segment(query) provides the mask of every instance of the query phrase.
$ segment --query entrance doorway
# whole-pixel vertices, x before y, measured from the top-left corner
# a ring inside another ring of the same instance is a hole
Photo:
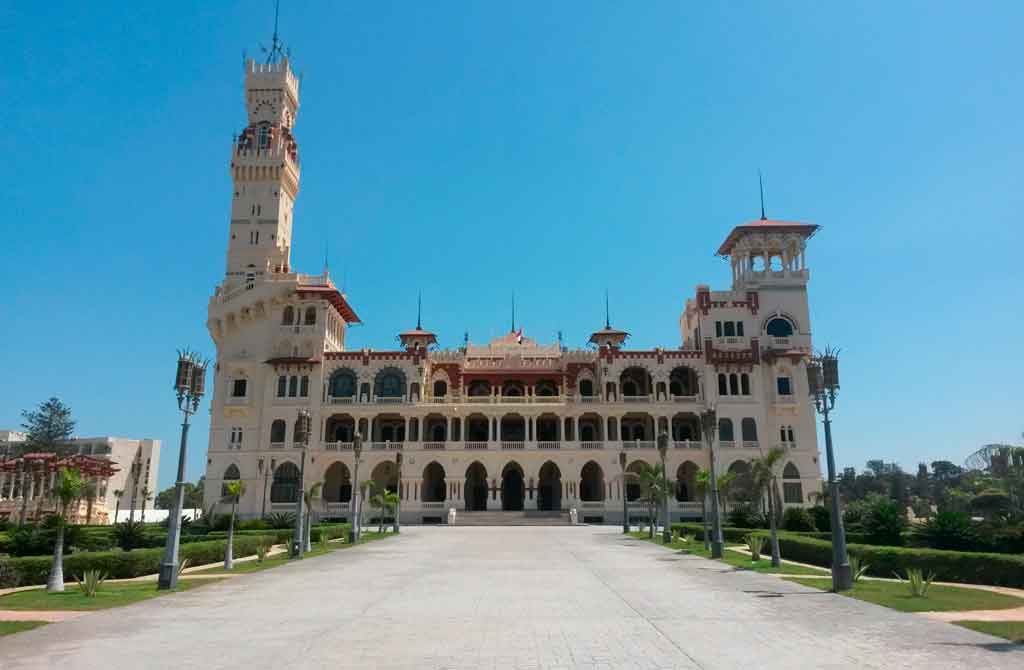
[[[561,511],[561,498],[562,488],[560,471],[555,463],[548,461],[542,467],[539,474],[538,494],[538,510],[547,511]]]
[[[485,511],[487,508],[487,499],[488,491],[486,470],[480,462],[475,462],[467,468],[465,482],[465,511]]]
[[[502,471],[502,509],[505,511],[522,511],[524,508],[523,504],[525,491],[524,477],[521,467],[515,462],[509,462]]]

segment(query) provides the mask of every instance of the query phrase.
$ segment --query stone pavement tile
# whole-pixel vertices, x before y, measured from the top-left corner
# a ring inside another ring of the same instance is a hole
[[[1022,668],[1024,653],[994,651],[997,639],[919,616],[909,615],[697,558],[673,555],[654,545],[629,540],[607,527],[432,528],[406,526],[400,539],[372,544],[111,611],[53,625],[49,633],[24,632],[3,643],[3,670],[67,667],[109,670],[111,657],[121,666],[151,669],[267,667],[358,669],[645,670],[708,668],[992,668]],[[125,619],[140,625],[125,628]]]

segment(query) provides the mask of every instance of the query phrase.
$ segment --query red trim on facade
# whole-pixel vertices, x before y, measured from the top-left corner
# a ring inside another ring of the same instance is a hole
[[[328,301],[338,312],[347,323],[362,323],[361,321],[342,293],[332,286],[300,286],[295,289],[297,297],[312,297],[322,299]]]

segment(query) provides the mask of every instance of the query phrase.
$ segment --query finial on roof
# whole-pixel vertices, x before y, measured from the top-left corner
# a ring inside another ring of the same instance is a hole
[[[761,213],[760,220],[767,220],[765,213],[764,197],[763,180],[761,171],[759,169],[759,185],[760,191]]]
[[[512,295],[512,313],[511,328],[511,332],[515,332],[516,329],[515,324],[515,294],[513,290]]]
[[[280,0],[275,0],[275,7],[274,29],[271,46],[269,50],[265,47],[261,47],[267,55],[267,64],[272,64],[277,62],[279,57],[290,57],[290,50],[286,51],[283,44],[279,38],[278,32]]]
[[[422,291],[418,292],[417,309],[417,322],[416,329],[419,330],[421,329],[421,292]]]
[[[605,292],[606,322],[606,328],[610,328],[610,320],[609,301],[609,297],[608,290],[607,287]]]
[[[326,278],[329,274],[329,238],[325,238],[324,264],[324,270],[323,274],[324,274]]]

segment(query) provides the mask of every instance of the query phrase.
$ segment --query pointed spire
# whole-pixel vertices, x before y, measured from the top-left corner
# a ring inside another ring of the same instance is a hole
[[[326,276],[329,276],[329,238],[325,237],[324,265],[324,270],[323,274]]]
[[[516,329],[515,324],[515,294],[513,290],[512,295],[512,303],[511,305],[512,309],[511,332],[515,332]]]
[[[417,310],[417,322],[416,329],[421,331],[421,297],[422,293],[418,291]]]
[[[606,324],[605,328],[610,328],[610,318],[609,301],[609,297],[608,290],[607,287],[605,292]]]
[[[764,197],[763,180],[761,171],[759,169],[759,184],[760,192],[761,214],[760,220],[767,220],[765,213]]]

